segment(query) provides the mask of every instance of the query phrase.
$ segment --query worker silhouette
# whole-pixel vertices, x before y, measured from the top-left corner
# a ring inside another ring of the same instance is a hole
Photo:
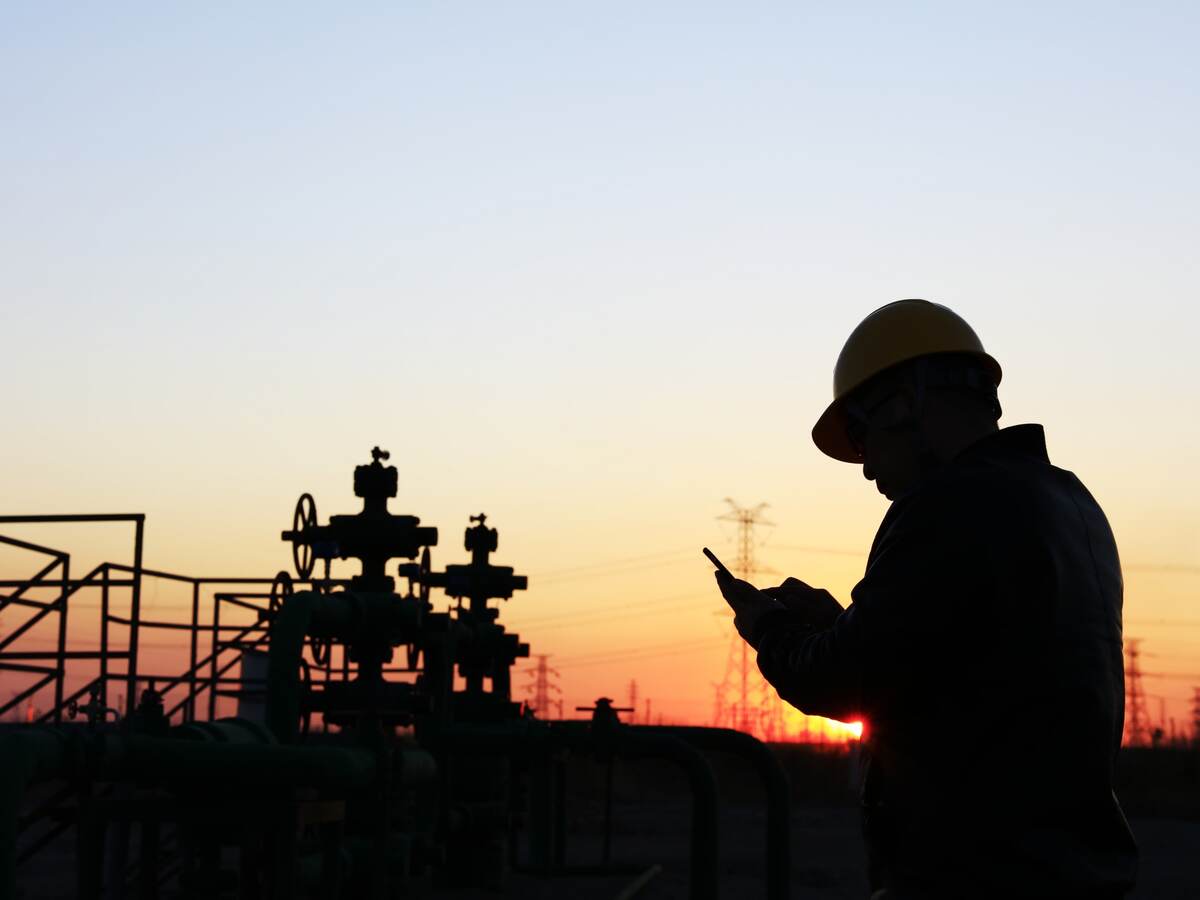
[[[965,321],[946,307],[921,300],[901,300],[876,310],[852,332],[835,366],[833,401],[812,430],[818,448],[834,459],[862,465],[864,474],[892,502],[871,548],[866,570],[845,610],[827,593],[793,578],[763,591],[722,572],[716,576],[742,637],[757,649],[759,669],[783,699],[806,713],[844,720],[864,719],[868,765],[862,790],[870,885],[878,898],[1057,898],[1119,898],[1134,885],[1137,847],[1111,787],[1123,724],[1122,579],[1117,549],[1105,514],[1077,477],[1050,464],[1041,425],[998,428],[1000,368]]]

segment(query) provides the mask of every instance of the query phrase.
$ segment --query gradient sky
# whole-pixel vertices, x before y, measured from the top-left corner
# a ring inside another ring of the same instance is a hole
[[[353,14],[313,5],[7,4],[0,13],[0,374],[4,381],[3,506],[7,512],[146,511],[149,564],[190,573],[271,574],[290,559],[278,537],[301,490],[315,493],[321,515],[355,511],[350,470],[380,443],[400,466],[400,510],[443,529],[434,564],[459,561],[466,516],[484,509],[502,533],[498,560],[532,576],[504,617],[559,665],[570,704],[625,693],[629,679],[673,715],[706,717],[724,669],[728,626],[698,546],[734,556],[721,498],[772,503],[763,562],[848,597],[886,503],[854,468],[822,458],[807,435],[828,397],[832,364],[848,332],[870,310],[897,297],[929,297],[962,312],[1005,368],[1003,423],[1044,422],[1053,461],[1079,473],[1108,511],[1127,563],[1127,634],[1144,638],[1155,671],[1179,676],[1146,684],[1182,719],[1200,657],[1200,432],[1196,412],[1200,206],[1200,12],[1193,3],[926,4],[688,4],[358,4]],[[115,537],[72,531],[56,537],[86,558],[126,552]],[[657,559],[599,570],[574,568],[656,554]]]

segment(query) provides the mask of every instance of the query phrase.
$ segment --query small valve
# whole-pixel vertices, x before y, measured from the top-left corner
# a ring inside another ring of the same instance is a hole
[[[89,691],[89,700],[81,705],[76,699],[69,702],[67,708],[68,717],[75,719],[82,715],[86,717],[89,726],[94,726],[103,723],[106,719],[108,714],[112,713],[115,718],[119,718],[119,712],[115,709],[105,706],[100,700],[100,686],[94,686]]]

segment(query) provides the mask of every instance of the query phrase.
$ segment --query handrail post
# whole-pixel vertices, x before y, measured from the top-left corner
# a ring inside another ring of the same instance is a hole
[[[135,523],[134,565],[129,633],[128,683],[127,714],[133,714],[137,703],[136,691],[137,687],[139,628],[141,600],[141,589],[143,558],[144,515],[138,513]]]
[[[55,681],[54,720],[56,724],[61,724],[66,663],[65,657],[67,637],[68,605],[70,574],[70,555],[65,555],[62,559],[62,587],[59,598],[59,611],[57,645],[57,669]]]
[[[200,582],[197,578],[192,584],[192,628],[190,632],[189,694],[186,707],[186,719],[192,722],[195,718],[195,705],[197,685],[197,667],[199,616]]]
[[[220,615],[220,597],[214,597],[212,623],[212,648],[210,658],[210,678],[208,712],[208,718],[211,722],[216,719],[216,712],[218,668]]]
[[[108,565],[104,564],[102,568],[101,601],[100,653],[99,672],[100,699],[102,706],[108,707],[108,671],[110,596],[110,590],[109,586],[110,574]]]

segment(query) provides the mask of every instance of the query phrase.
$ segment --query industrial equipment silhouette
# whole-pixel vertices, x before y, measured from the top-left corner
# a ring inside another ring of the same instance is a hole
[[[747,643],[733,630],[730,642],[723,681],[716,687],[716,699],[713,720],[714,726],[728,727],[759,736],[768,741],[781,739],[784,735],[782,704],[777,694],[759,674]],[[769,504],[762,503],[752,508],[742,508],[730,498],[724,498],[731,510],[717,519],[737,523],[737,555],[729,568],[738,578],[749,581],[766,570],[758,565],[755,555],[755,526],[774,524],[762,517]]]
[[[470,561],[434,571],[430,550],[439,544],[439,530],[387,509],[398,490],[398,472],[378,446],[369,463],[354,468],[353,488],[363,508],[321,523],[313,496],[302,494],[286,532],[296,571],[271,577],[205,578],[151,570],[142,565],[145,515],[0,516],[0,524],[115,522],[134,526],[133,565],[103,562],[81,578],[72,576],[70,553],[0,534],[0,544],[51,559],[33,578],[6,584],[12,590],[0,599],[10,630],[0,640],[0,670],[16,689],[0,707],[0,716],[30,709],[36,724],[6,723],[0,742],[10,793],[0,826],[0,897],[17,896],[22,872],[40,863],[72,881],[60,894],[95,900],[104,896],[413,897],[441,888],[501,889],[515,865],[533,877],[622,873],[607,861],[575,871],[568,866],[567,758],[652,757],[680,767],[692,794],[688,881],[690,898],[712,900],[719,884],[716,777],[702,750],[736,754],[755,767],[768,807],[765,846],[767,897],[788,897],[788,786],[777,759],[754,737],[721,728],[647,727],[622,723],[610,701],[597,701],[588,720],[564,720],[549,654],[535,657],[533,717],[512,696],[511,673],[530,647],[501,624],[495,605],[527,587],[527,578],[491,561],[500,540],[484,514],[470,516],[463,540]],[[144,581],[170,583],[191,591],[190,605],[173,606],[187,619],[149,619],[142,603]],[[356,560],[360,570],[345,578],[333,571],[334,560]],[[175,652],[147,666],[146,653],[164,648]],[[450,599],[449,608],[435,609],[433,590]],[[145,638],[164,634],[178,638],[177,647]]]

